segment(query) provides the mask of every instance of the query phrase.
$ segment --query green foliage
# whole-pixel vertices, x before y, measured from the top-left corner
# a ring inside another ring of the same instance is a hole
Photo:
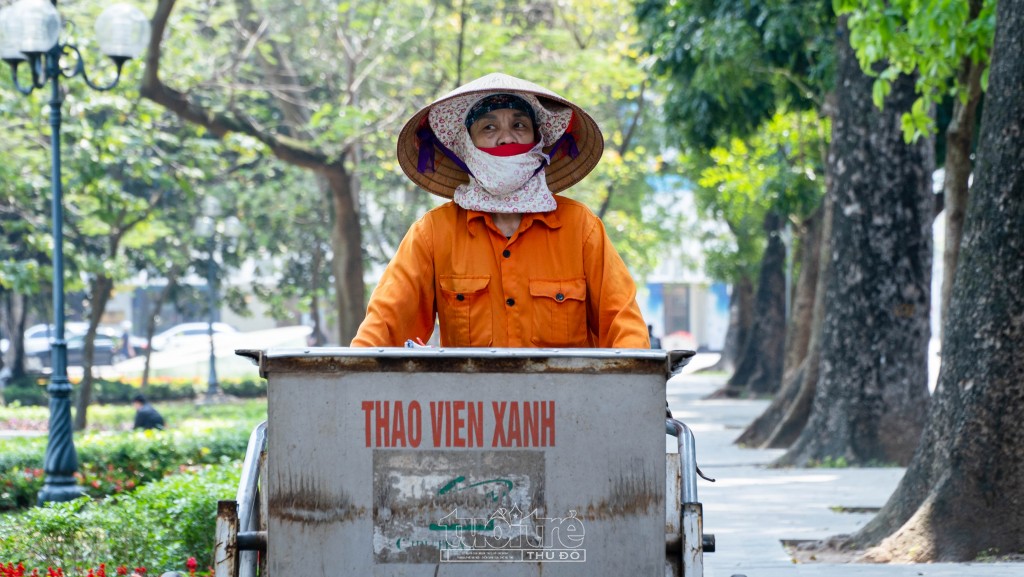
[[[139,383],[120,380],[96,379],[93,383],[93,402],[101,404],[128,404],[137,393],[144,392],[151,401],[170,401],[193,400],[206,393],[206,383],[198,383],[191,379],[152,379],[144,391],[140,388]],[[46,406],[49,402],[44,383],[33,377],[15,380],[4,388],[4,402],[9,405],[22,406]],[[229,396],[247,399],[265,397],[267,390],[267,382],[262,379],[241,378],[219,380],[223,392]],[[79,388],[75,387],[72,392],[73,397],[77,399]],[[0,406],[0,423],[3,419],[4,409]]]
[[[771,212],[799,222],[808,216],[818,204],[824,193],[824,172],[825,154],[830,133],[829,122],[812,112],[777,114],[756,133],[746,139],[732,138],[728,143],[710,150],[706,156],[696,156],[688,159],[690,171],[699,174],[694,195],[700,210],[727,225],[727,231],[709,231],[705,237],[705,265],[708,276],[731,283],[743,277],[754,278],[765,244],[763,225],[767,214]]]
[[[662,82],[666,97],[666,118],[679,135],[685,148],[708,149],[734,135],[743,136],[751,133],[783,107],[793,110],[819,109],[832,83],[834,28],[835,20],[828,1],[754,0],[707,1],[640,0],[635,4],[645,50],[652,55],[652,71]]]
[[[232,498],[239,482],[240,463],[234,463],[196,467],[147,486],[131,494],[100,501],[85,497],[68,503],[52,503],[16,514],[0,516],[0,560],[17,563],[22,561],[30,573],[32,568],[63,567],[68,575],[76,567],[98,567],[102,562],[112,567],[114,563],[135,567],[146,567],[150,575],[172,570],[184,571],[187,557],[197,557],[201,566],[212,565],[217,504],[217,500]]]
[[[165,417],[174,428],[166,431],[102,432],[85,434],[76,438],[79,467],[78,479],[85,492],[95,498],[127,492],[189,466],[216,463],[243,457],[252,428],[266,418],[265,404],[254,403],[240,407],[227,405],[196,407],[189,417],[182,411],[165,410]],[[44,480],[40,467],[43,462],[46,444],[44,436],[0,441],[0,510],[18,509],[33,505]],[[132,415],[124,413],[125,423],[130,424]]]
[[[849,15],[850,41],[855,50],[861,67],[866,73],[876,77],[873,87],[873,100],[880,109],[894,79],[903,74],[915,74],[915,87],[918,97],[909,112],[903,114],[902,125],[905,139],[909,142],[919,137],[933,134],[936,130],[932,110],[947,97],[959,98],[965,104],[969,96],[969,87],[958,82],[958,71],[965,60],[984,66],[986,70],[982,78],[982,88],[987,87],[987,68],[994,38],[996,0],[978,0],[974,2],[938,0],[834,0],[836,14]],[[972,4],[978,6],[978,13],[972,13]]]

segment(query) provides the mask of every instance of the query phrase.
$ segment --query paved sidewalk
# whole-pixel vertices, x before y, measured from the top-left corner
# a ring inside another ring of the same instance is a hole
[[[724,383],[724,377],[683,374],[669,381],[667,394],[674,416],[686,422],[695,433],[698,463],[706,475],[718,479],[715,483],[698,481],[698,496],[703,505],[705,532],[716,535],[717,551],[704,556],[706,577],[728,577],[738,574],[750,577],[920,577],[1024,577],[1024,563],[981,563],[892,565],[811,563],[795,564],[782,545],[782,540],[810,540],[856,531],[872,518],[873,513],[839,513],[833,507],[876,510],[884,504],[905,472],[900,468],[794,469],[769,469],[764,466],[784,451],[778,450],[759,450],[739,448],[731,442],[768,405],[767,401],[733,400],[701,400]]]

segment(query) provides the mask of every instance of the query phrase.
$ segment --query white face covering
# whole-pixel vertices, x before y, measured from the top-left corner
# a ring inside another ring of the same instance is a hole
[[[567,129],[573,113],[569,108],[545,108],[533,94],[516,93],[529,103],[535,111],[541,140],[530,151],[523,154],[505,157],[492,155],[477,148],[473,143],[465,124],[468,112],[476,102],[493,94],[510,92],[503,91],[470,94],[452,99],[434,106],[429,113],[430,125],[440,141],[462,159],[472,173],[469,183],[457,186],[452,200],[463,209],[495,213],[536,213],[554,210],[557,204],[548,186],[543,167],[551,161],[542,149],[553,144]]]
[[[468,210],[501,213],[526,213],[547,212],[555,209],[557,205],[547,185],[543,169],[549,162],[548,156],[542,151],[542,144],[538,143],[527,153],[505,157],[491,155],[473,146],[467,130],[464,138],[470,141],[470,146],[465,148],[464,161],[472,172],[469,183],[457,186],[453,198],[455,203]]]

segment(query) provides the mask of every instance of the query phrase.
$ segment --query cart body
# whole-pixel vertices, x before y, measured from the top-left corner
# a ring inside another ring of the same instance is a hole
[[[217,552],[218,574],[398,576],[476,575],[483,571],[496,576],[583,575],[699,575],[701,548],[700,506],[695,495],[682,495],[690,476],[677,457],[666,460],[664,414],[666,378],[693,353],[640,350],[448,349],[374,349],[320,348],[239,352],[254,359],[269,382],[265,444],[246,460],[256,464],[258,483],[233,503],[222,503]],[[692,535],[685,539],[688,507]],[[266,555],[243,554],[251,546]]]

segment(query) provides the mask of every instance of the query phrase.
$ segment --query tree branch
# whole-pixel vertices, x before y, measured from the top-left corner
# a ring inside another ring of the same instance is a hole
[[[320,171],[340,165],[344,158],[334,158],[326,152],[292,138],[267,132],[260,129],[249,120],[211,110],[182,92],[166,85],[160,80],[159,71],[163,39],[165,35],[169,16],[173,11],[176,0],[159,0],[152,21],[152,31],[146,57],[146,65],[140,90],[141,96],[163,106],[183,119],[204,127],[217,136],[222,137],[232,131],[254,137],[267,146],[277,158],[294,165]]]

